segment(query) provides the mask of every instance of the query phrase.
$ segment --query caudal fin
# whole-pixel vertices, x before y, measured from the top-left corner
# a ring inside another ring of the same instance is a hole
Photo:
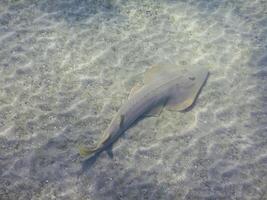
[[[83,146],[79,146],[79,152],[80,156],[85,157],[89,156],[95,152],[96,152],[98,148],[96,147],[91,148],[89,147]]]

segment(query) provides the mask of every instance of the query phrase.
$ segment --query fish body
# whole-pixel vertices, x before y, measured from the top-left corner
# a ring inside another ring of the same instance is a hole
[[[114,142],[118,139],[118,137],[134,123],[140,117],[148,114],[155,109],[160,112],[161,109],[156,109],[164,106],[169,106],[169,108],[180,111],[185,109],[192,105],[199,91],[203,85],[208,75],[208,71],[204,68],[199,68],[184,74],[180,74],[175,71],[175,74],[171,69],[169,73],[165,72],[169,70],[163,71],[157,70],[158,75],[151,76],[154,78],[149,77],[145,84],[132,94],[121,107],[113,118],[108,128],[104,131],[104,135],[100,141],[95,147],[91,148],[87,148],[79,152],[83,155],[100,152],[104,150]]]

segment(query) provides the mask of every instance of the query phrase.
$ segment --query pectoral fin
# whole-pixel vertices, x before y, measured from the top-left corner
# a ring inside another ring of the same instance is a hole
[[[168,96],[168,100],[166,104],[166,108],[170,110],[174,110],[181,111],[186,109],[192,105],[197,97],[199,92],[204,84],[206,79],[208,75],[208,71],[206,68],[202,67],[187,69],[178,68],[174,65],[168,64],[169,65],[155,66],[147,70],[144,77],[144,82],[145,84],[153,82],[155,84],[159,84],[163,82],[168,82],[168,80],[175,81],[169,84],[173,84],[171,88],[168,92],[169,92]],[[156,108],[155,111],[150,111],[152,113],[156,112],[158,108]]]
[[[145,73],[144,78],[144,82],[145,84],[149,83],[153,81],[160,81],[164,79],[169,79],[175,75],[176,75],[178,70],[177,67],[176,67],[172,65],[168,65],[160,66],[156,65],[148,69]]]
[[[122,115],[120,117],[120,122],[119,125],[121,129],[123,126],[124,121],[125,117],[126,116]]]
[[[171,95],[169,99],[166,104],[166,109],[174,111],[181,111],[185,110],[191,106],[194,102],[197,97],[200,90],[203,84],[204,83],[199,84],[193,83],[194,84],[186,83],[186,81],[190,81],[191,76],[188,80],[186,80],[182,81],[179,87],[173,90]]]
[[[170,100],[167,104],[166,107],[167,110],[174,111],[181,111],[185,110],[191,106],[194,102],[195,98],[194,97],[190,97],[186,99],[183,100],[185,101],[178,102],[180,101],[176,101],[175,99]]]

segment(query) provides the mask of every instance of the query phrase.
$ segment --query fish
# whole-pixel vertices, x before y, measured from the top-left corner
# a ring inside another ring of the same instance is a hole
[[[112,144],[120,137],[120,135],[124,132],[136,121],[141,117],[159,116],[164,106],[167,110],[176,111],[184,111],[193,105],[201,89],[206,81],[209,74],[208,70],[203,67],[197,67],[181,70],[171,65],[172,66],[155,66],[149,69],[145,72],[143,84],[136,84],[132,89],[128,98],[116,113],[108,127],[104,132],[102,137],[97,144],[91,147],[80,146],[79,150],[80,156],[85,157],[101,153],[102,151],[106,150],[109,155],[112,156]],[[109,149],[110,145],[111,149]]]

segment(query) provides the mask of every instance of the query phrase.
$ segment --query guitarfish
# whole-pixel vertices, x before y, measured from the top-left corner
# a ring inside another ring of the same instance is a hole
[[[131,91],[128,99],[121,107],[113,118],[109,126],[104,132],[102,139],[93,147],[80,147],[80,155],[83,156],[90,156],[88,155],[99,153],[105,150],[115,142],[122,133],[126,130],[138,119],[142,116],[158,116],[164,107],[169,110],[176,111],[182,111],[187,109],[193,104],[208,76],[208,70],[202,67],[192,68],[185,71],[179,70],[172,66],[164,67],[156,66],[146,71],[144,78],[144,85],[137,84]]]

